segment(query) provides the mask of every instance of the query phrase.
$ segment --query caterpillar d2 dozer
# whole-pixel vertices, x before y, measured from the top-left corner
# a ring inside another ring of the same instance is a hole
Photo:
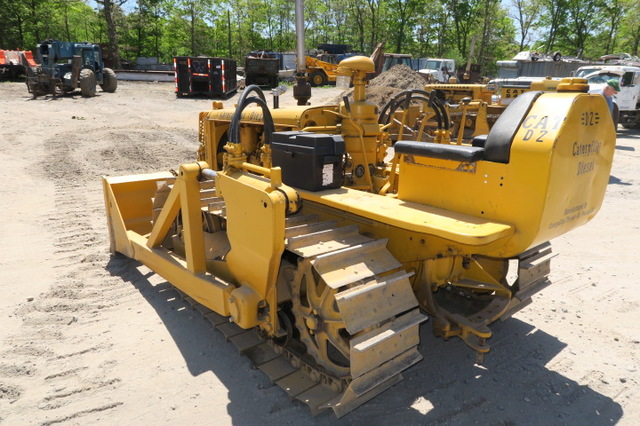
[[[589,221],[600,208],[608,182],[615,144],[615,131],[603,96],[588,94],[584,79],[566,79],[554,93],[528,92],[516,98],[486,135],[475,138],[473,144],[451,144],[446,110],[428,93],[414,95],[432,101],[440,125],[435,142],[398,140],[390,153],[391,141],[376,106],[365,100],[365,75],[374,69],[371,59],[354,56],[341,62],[339,76],[354,83],[354,101],[333,105],[269,108],[260,89],[250,86],[242,93],[236,109],[225,109],[215,101],[212,110],[200,113],[198,162],[181,165],[178,171],[103,179],[112,250],[138,260],[168,280],[231,341],[290,396],[308,404],[313,412],[331,408],[340,417],[401,380],[401,372],[420,360],[419,325],[429,317],[434,333],[444,338],[459,337],[481,357],[489,351],[490,323],[510,316],[531,301],[531,296],[547,286],[552,254],[548,241]]]

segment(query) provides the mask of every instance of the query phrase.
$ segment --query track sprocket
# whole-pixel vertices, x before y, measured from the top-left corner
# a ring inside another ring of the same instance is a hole
[[[338,291],[329,287],[314,269],[309,259],[300,259],[291,281],[292,311],[295,318],[295,324],[300,334],[300,339],[305,345],[309,354],[315,359],[317,363],[330,373],[338,377],[345,377],[350,375],[350,335],[346,330],[344,321],[336,303],[335,296]]]

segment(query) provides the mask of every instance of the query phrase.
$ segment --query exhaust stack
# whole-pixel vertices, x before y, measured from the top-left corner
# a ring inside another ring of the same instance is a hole
[[[305,41],[304,24],[304,0],[296,0],[295,6],[296,22],[296,39],[297,45],[296,54],[297,58],[296,77],[296,83],[293,88],[293,95],[296,100],[298,105],[306,105],[311,97],[311,87],[307,81],[305,74],[306,66]]]

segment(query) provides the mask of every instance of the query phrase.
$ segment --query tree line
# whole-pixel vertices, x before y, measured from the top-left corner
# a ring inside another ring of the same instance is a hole
[[[465,64],[471,52],[473,62],[481,65],[485,76],[495,72],[495,61],[512,58],[517,51],[532,50],[549,54],[559,52],[564,55],[593,60],[607,53],[622,52],[638,55],[640,40],[640,11],[635,0],[434,0],[305,0],[305,29],[307,49],[325,43],[348,44],[353,50],[369,55],[378,43],[384,42],[386,52],[408,53],[416,57],[448,57]],[[158,57],[161,62],[170,62],[174,56],[224,56],[241,60],[248,52],[262,50],[285,52],[295,50],[295,0],[85,0],[0,0],[0,49],[34,49],[39,41],[52,38],[68,41],[88,41],[107,45],[117,60],[133,60],[137,57]]]

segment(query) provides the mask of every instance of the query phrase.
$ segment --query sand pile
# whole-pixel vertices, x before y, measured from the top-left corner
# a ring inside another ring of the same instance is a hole
[[[367,101],[377,104],[380,109],[393,96],[403,90],[418,89],[423,89],[426,83],[423,77],[406,65],[401,64],[394,66],[373,79],[368,84],[366,90]],[[348,95],[350,101],[353,101],[353,89],[350,89],[334,100],[334,103],[339,103],[344,95]]]
[[[422,89],[425,84],[425,79],[406,65],[401,64],[394,66],[387,71],[380,74],[369,82],[369,88],[380,87],[390,87],[404,90],[411,89]]]

